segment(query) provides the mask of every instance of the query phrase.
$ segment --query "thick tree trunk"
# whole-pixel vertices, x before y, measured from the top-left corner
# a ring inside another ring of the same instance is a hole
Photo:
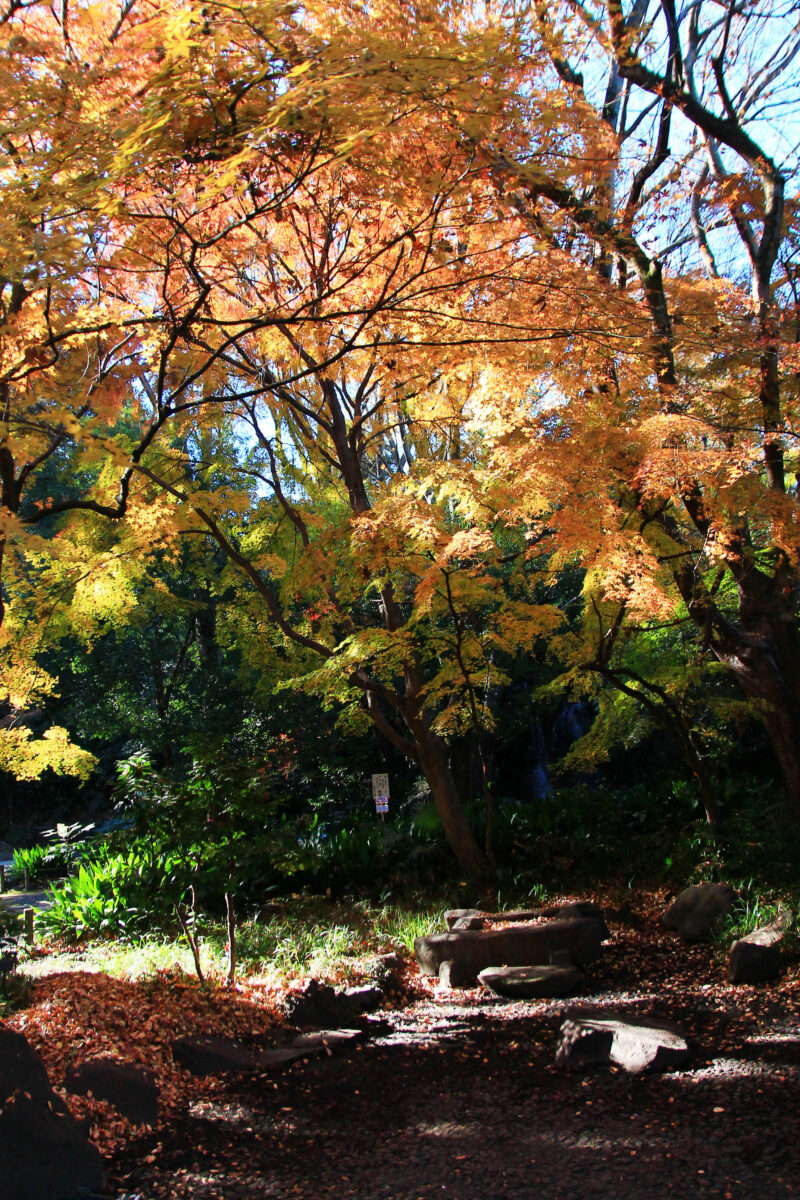
[[[800,680],[800,661],[793,663],[790,670],[782,669],[782,656],[777,653],[775,644],[765,646],[763,642],[759,645],[726,654],[717,652],[722,661],[727,663],[747,698],[767,703],[768,708],[765,721],[767,733],[777,758],[789,798],[794,808],[800,813],[800,698],[790,682]]]
[[[424,718],[418,718],[408,723],[417,749],[419,764],[424,774],[443,825],[446,838],[462,871],[470,878],[480,880],[488,877],[489,869],[487,860],[481,851],[468,821],[459,797],[454,777],[449,765],[446,747],[440,738],[432,732]]]

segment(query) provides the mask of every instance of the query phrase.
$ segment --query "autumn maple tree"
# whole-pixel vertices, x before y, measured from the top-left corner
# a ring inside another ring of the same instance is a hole
[[[795,140],[781,137],[780,122],[793,120],[798,42],[792,6],[718,4],[608,3],[530,7],[520,10],[518,27],[538,70],[543,50],[550,58],[553,86],[609,136],[606,161],[565,163],[559,173],[545,172],[535,153],[510,152],[500,135],[484,142],[483,150],[500,192],[515,189],[514,204],[538,234],[544,226],[566,260],[579,260],[616,319],[581,345],[581,360],[572,379],[551,368],[535,376],[556,390],[555,405],[524,412],[512,451],[509,422],[498,440],[498,463],[505,464],[515,487],[544,504],[559,554],[574,554],[586,567],[585,641],[575,658],[577,669],[593,670],[655,710],[671,728],[698,776],[703,776],[697,747],[679,709],[680,679],[667,687],[638,673],[624,652],[631,633],[686,622],[697,630],[697,655],[713,657],[726,667],[765,722],[790,795],[800,799],[797,595],[797,503],[794,491],[796,396]],[[707,783],[704,789],[709,820],[718,819]]]
[[[700,782],[709,819],[716,820],[713,795],[680,680],[642,671],[630,640],[667,626],[694,631],[693,657],[722,663],[766,722],[790,795],[800,798],[796,499],[792,491],[798,285],[792,160],[765,122],[771,105],[789,105],[797,45],[789,6],[651,2],[488,6],[473,14],[449,4],[304,5],[295,9],[268,0],[217,7],[185,0],[128,0],[119,10],[11,3],[2,19],[5,104],[2,432],[4,653],[11,726],[48,687],[37,657],[50,638],[126,616],[150,553],[169,554],[188,536],[225,554],[251,644],[292,659],[285,674],[368,720],[422,769],[461,867],[479,875],[487,866],[455,784],[447,741],[490,728],[489,684],[500,656],[549,636],[576,681],[593,674],[649,708],[672,733]],[[584,624],[566,640],[547,582],[577,564],[583,577]]]
[[[429,117],[401,122],[390,154],[366,152],[357,170],[347,164],[357,144],[342,127],[349,97],[345,86],[335,120],[322,101],[300,107],[291,82],[305,73],[298,21],[266,3],[220,14],[185,6],[126,7],[110,30],[97,31],[90,11],[68,26],[43,6],[16,14],[23,30],[49,38],[35,49],[73,65],[79,38],[102,43],[85,94],[62,81],[72,101],[95,113],[109,90],[137,83],[133,115],[105,106],[101,124],[83,135],[94,153],[108,123],[114,128],[107,159],[86,171],[97,185],[81,210],[70,296],[81,315],[62,333],[45,326],[28,358],[39,371],[9,378],[9,418],[16,435],[25,421],[10,401],[35,389],[58,396],[42,425],[41,445],[8,443],[18,554],[43,556],[37,597],[59,592],[70,599],[69,619],[88,630],[109,603],[123,612],[136,569],[127,565],[166,539],[204,529],[243,573],[282,636],[328,663],[328,677],[358,688],[376,725],[419,762],[432,788],[448,836],[464,868],[479,874],[484,863],[457,797],[443,739],[458,694],[465,688],[477,713],[460,604],[457,557],[451,546],[453,502],[431,503],[441,482],[414,478],[394,500],[385,492],[392,448],[409,478],[422,443],[433,461],[456,451],[461,407],[475,377],[464,356],[475,344],[526,340],[505,314],[478,317],[475,306],[506,301],[520,281],[514,248],[522,231],[486,214],[493,195],[469,151]],[[172,443],[194,425],[212,428],[227,420],[249,425],[260,458],[242,466],[245,480],[257,475],[273,495],[236,523],[243,506],[252,510],[253,490],[205,492]],[[446,580],[446,618],[456,622],[458,669],[448,673],[425,646],[420,612],[429,612]],[[24,506],[27,477],[62,449],[70,454],[74,492]],[[303,552],[289,567],[260,547],[263,509],[290,521]],[[324,631],[290,610],[303,587],[329,619]],[[422,188],[395,174],[400,154],[419,163]],[[308,13],[307,49],[320,45],[320,14]],[[336,21],[325,52],[334,51],[348,31]],[[108,65],[109,45],[120,43],[128,56]],[[301,476],[315,513],[297,503]],[[60,520],[56,536],[22,537],[31,527],[51,531]],[[55,360],[73,367],[68,379],[58,377]],[[423,396],[432,412],[416,426]],[[277,581],[284,571],[293,577],[283,594]],[[422,488],[429,499],[416,505],[412,490]]]

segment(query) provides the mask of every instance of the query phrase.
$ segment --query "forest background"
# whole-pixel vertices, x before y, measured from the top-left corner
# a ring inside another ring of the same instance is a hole
[[[2,729],[0,833],[16,845],[58,819],[63,856],[73,820],[104,826],[94,869],[136,876],[147,893],[179,906],[201,879],[207,904],[306,886],[385,889],[449,874],[533,886],[554,871],[696,868],[793,875],[800,810],[800,690],[797,409],[800,374],[800,248],[797,204],[798,4],[655,0],[536,3],[195,3],[190,0],[126,0],[121,5],[7,0],[2,13],[0,405]],[[374,817],[370,773],[391,775],[391,820]],[[140,907],[100,906],[98,926],[135,924]]]

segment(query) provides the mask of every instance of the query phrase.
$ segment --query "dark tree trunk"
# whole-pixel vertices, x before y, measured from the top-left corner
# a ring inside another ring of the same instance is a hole
[[[443,825],[446,838],[462,871],[471,878],[478,880],[487,878],[489,871],[488,863],[481,851],[470,825],[459,797],[454,777],[449,764],[446,746],[421,717],[408,723],[417,749],[419,764],[424,774]]]
[[[800,698],[791,682],[800,680],[800,660],[796,659],[789,669],[781,661],[785,656],[780,653],[775,643],[761,643],[725,653],[718,651],[718,655],[730,668],[747,698],[766,703],[765,726],[781,771],[788,795],[794,808],[800,813]]]

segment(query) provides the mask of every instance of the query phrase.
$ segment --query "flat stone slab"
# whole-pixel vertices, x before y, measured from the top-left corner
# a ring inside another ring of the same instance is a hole
[[[453,959],[460,974],[474,980],[485,967],[549,965],[552,954],[559,951],[568,951],[576,963],[593,962],[602,955],[603,930],[599,922],[592,918],[576,918],[569,920],[553,920],[537,925],[512,925],[498,930],[450,932],[416,939],[414,948],[417,960],[424,974],[438,976],[441,963]]]
[[[478,979],[488,990],[501,997],[516,999],[530,999],[554,997],[565,995],[574,990],[582,982],[584,975],[576,966],[542,965],[541,966],[501,967],[487,967],[479,973]]]
[[[689,1060],[690,1052],[683,1030],[676,1024],[654,1018],[586,1009],[573,1011],[562,1024],[560,1042],[556,1056],[558,1066],[580,1069],[600,1064],[616,1065],[632,1075],[647,1071],[670,1071],[682,1066]]]
[[[158,1119],[158,1093],[153,1075],[148,1069],[137,1064],[109,1058],[98,1058],[87,1060],[68,1071],[64,1081],[64,1088],[71,1093],[81,1095],[91,1094],[94,1098],[108,1102],[123,1116],[136,1125],[155,1125]]]
[[[487,923],[498,924],[514,924],[555,918],[566,919],[578,917],[593,917],[600,922],[604,930],[604,939],[611,936],[605,919],[604,910],[601,905],[593,901],[570,901],[560,905],[552,905],[534,909],[521,909],[502,912],[491,912],[478,909],[454,909],[444,912],[444,918],[448,932],[463,930],[477,930],[485,927]]]
[[[61,1098],[53,1091],[44,1065],[24,1036],[0,1026],[0,1200],[70,1200],[80,1193],[98,1190],[102,1187],[102,1165],[99,1153],[89,1141],[83,1128],[72,1116]]]
[[[292,1039],[290,1048],[298,1050],[312,1049],[329,1050],[361,1040],[366,1036],[364,1030],[358,1029],[335,1029],[329,1030],[317,1031],[301,1034]]]
[[[375,1010],[385,999],[383,988],[375,984],[371,984],[362,986],[346,988],[343,994],[347,1001],[355,1012],[362,1013]]]
[[[237,1039],[208,1037],[181,1037],[172,1042],[173,1056],[178,1063],[197,1076],[217,1075],[238,1072],[253,1074],[277,1070],[297,1060],[331,1052],[338,1047],[364,1037],[363,1030],[337,1029],[299,1035],[286,1045],[266,1048]]]

